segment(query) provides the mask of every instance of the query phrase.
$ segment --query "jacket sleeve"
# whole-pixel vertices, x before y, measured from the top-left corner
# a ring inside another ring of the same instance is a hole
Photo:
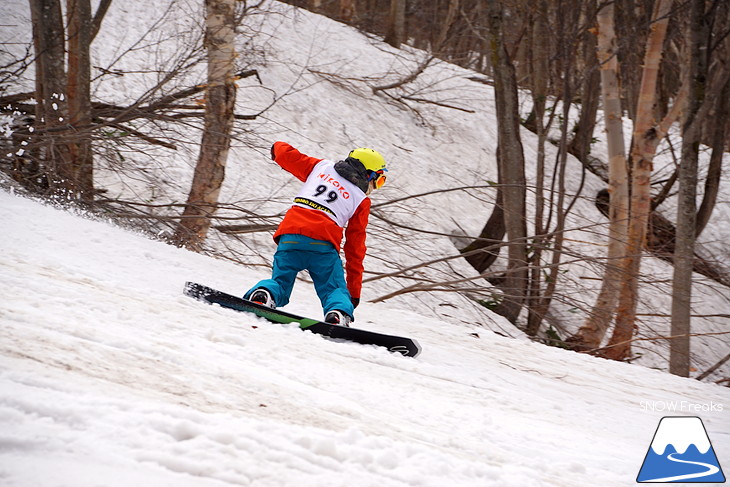
[[[322,159],[311,157],[303,154],[286,142],[276,141],[271,148],[271,153],[272,159],[284,169],[291,173],[301,181],[305,181],[313,169]]]
[[[351,297],[359,301],[361,294],[363,272],[364,270],[363,262],[366,252],[366,232],[371,204],[370,198],[365,198],[359,206],[350,220],[345,231],[345,237],[344,252],[346,261],[345,266],[347,287]]]

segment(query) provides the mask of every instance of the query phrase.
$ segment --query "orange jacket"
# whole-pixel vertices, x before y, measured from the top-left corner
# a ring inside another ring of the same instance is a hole
[[[365,240],[371,202],[366,196],[349,221],[345,230],[345,242],[344,246],[346,278],[348,291],[353,299],[360,299],[362,285],[363,263],[366,251]],[[322,211],[293,205],[287,212],[274,235],[274,240],[278,242],[280,236],[286,234],[297,234],[332,243],[339,252],[341,247],[343,235],[343,229]],[[279,141],[274,143],[271,150],[272,159],[283,168],[304,182],[320,159],[305,155],[287,143]]]

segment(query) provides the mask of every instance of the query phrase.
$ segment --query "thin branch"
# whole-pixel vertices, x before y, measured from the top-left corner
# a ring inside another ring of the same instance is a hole
[[[120,124],[114,123],[116,124],[110,124],[110,126],[126,132],[147,142],[154,145],[158,145],[172,150],[177,150],[177,148],[174,144],[152,137],[138,131],[130,127]]]
[[[99,4],[96,12],[92,20],[90,37],[89,42],[92,42],[98,33],[103,19],[107,12],[112,0],[101,0]]]
[[[402,99],[418,102],[433,104],[441,107],[453,109],[461,111],[468,113],[476,113],[476,111],[474,110],[467,109],[452,105],[436,101],[411,96],[407,96],[403,95]]]
[[[680,338],[693,337],[709,336],[726,335],[730,334],[730,331],[726,332],[719,332],[697,333],[691,333],[675,335],[638,338],[634,338],[620,342],[607,345],[603,347],[591,349],[592,350],[579,351],[579,353],[587,353],[592,354],[597,352],[601,352],[616,347],[639,341],[660,341],[676,339]]]
[[[372,88],[373,95],[378,93],[378,92],[400,87],[413,81],[421,74],[423,73],[428,66],[435,58],[434,56],[428,56],[412,73],[402,79],[386,85],[377,86]]]
[[[730,359],[730,352],[724,358],[719,361],[714,365],[696,377],[696,380],[700,381],[707,377],[720,367]]]

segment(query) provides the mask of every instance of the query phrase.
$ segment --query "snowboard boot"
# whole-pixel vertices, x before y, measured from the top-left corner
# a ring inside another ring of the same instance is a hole
[[[332,310],[326,314],[324,321],[328,323],[336,324],[341,326],[348,327],[352,319],[349,315],[339,310]]]
[[[263,288],[257,288],[251,295],[249,299],[251,301],[271,308],[275,308],[275,303],[273,298],[271,294],[267,289]]]

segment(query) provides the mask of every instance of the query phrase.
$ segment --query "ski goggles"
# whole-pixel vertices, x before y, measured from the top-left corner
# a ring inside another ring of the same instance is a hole
[[[369,177],[369,181],[373,181],[375,189],[379,189],[385,184],[386,178],[385,172],[387,172],[387,169],[383,169],[376,171],[370,171]]]

